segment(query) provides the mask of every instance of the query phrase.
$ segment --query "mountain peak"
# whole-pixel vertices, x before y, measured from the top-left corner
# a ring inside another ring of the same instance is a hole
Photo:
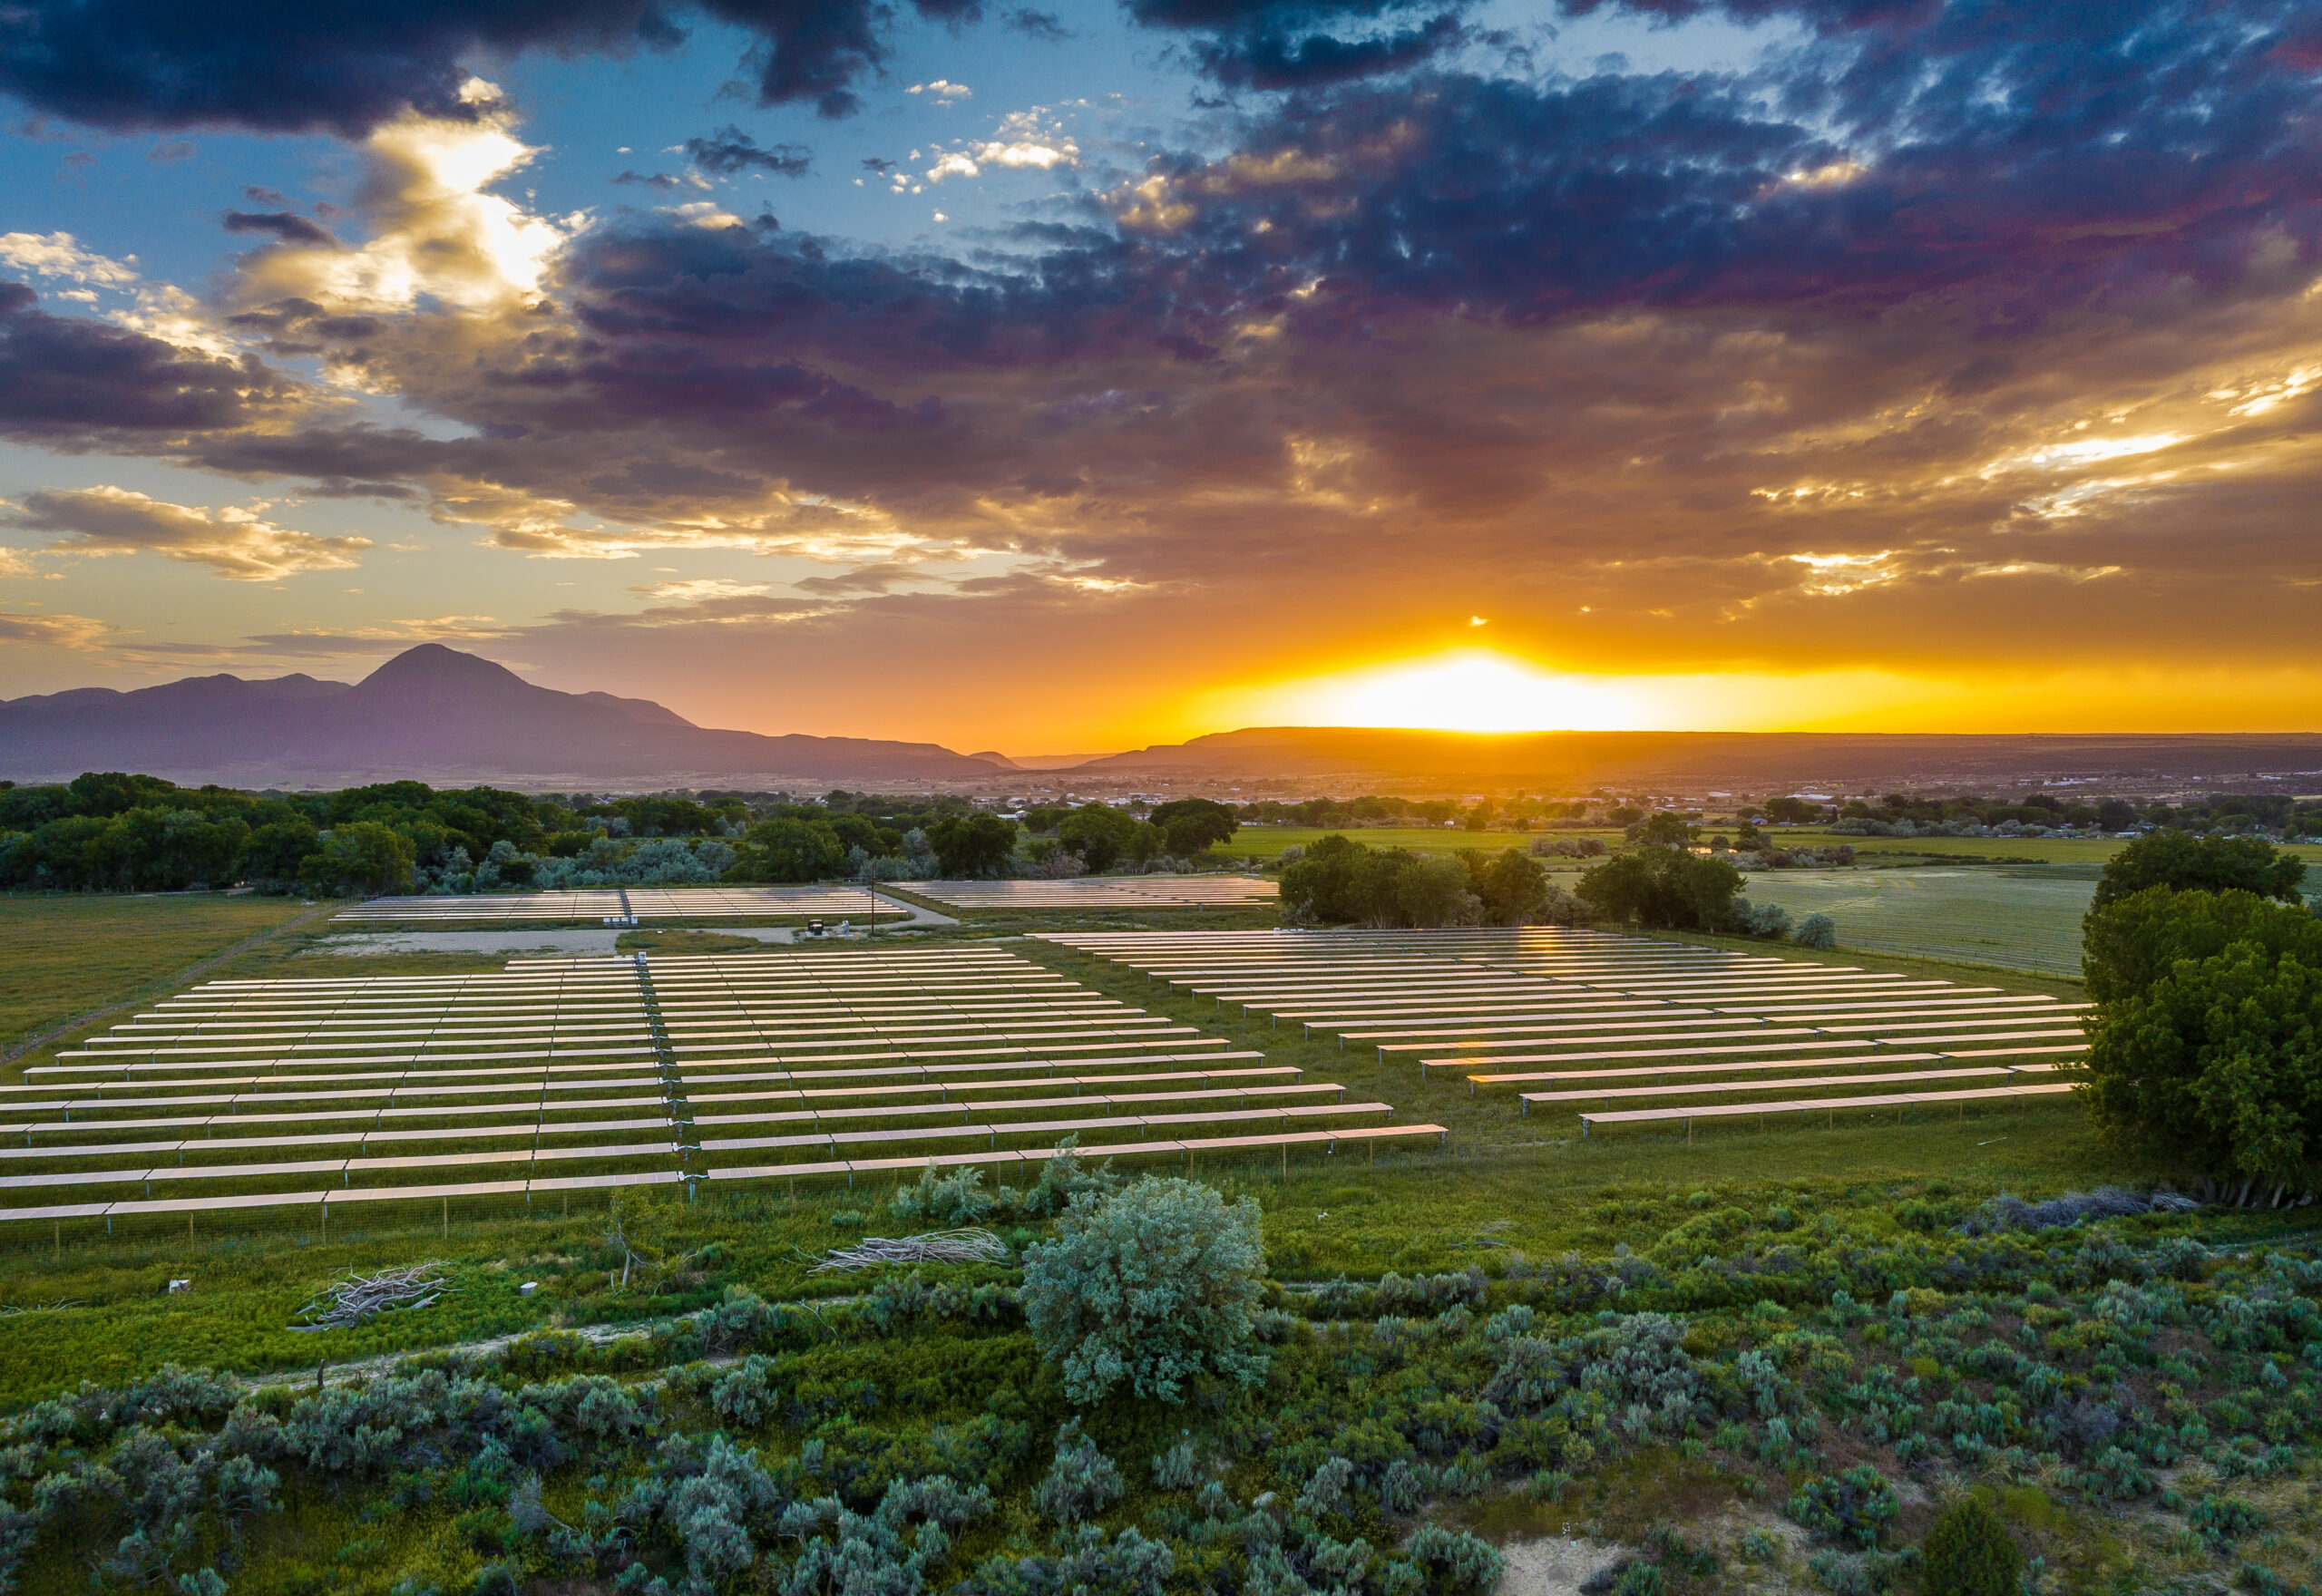
[[[434,642],[414,647],[383,663],[359,686],[373,694],[386,690],[404,693],[476,695],[499,694],[531,686],[506,667]]]

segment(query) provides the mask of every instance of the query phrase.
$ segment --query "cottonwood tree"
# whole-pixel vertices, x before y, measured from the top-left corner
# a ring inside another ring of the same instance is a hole
[[[2247,891],[2176,890],[2155,885],[2117,900],[2088,916],[2083,962],[2088,988],[2099,1006],[2089,1027],[2086,1097],[2092,1119],[2116,1141],[2202,1177],[2239,1182],[2240,1188],[2308,1189],[2322,1163],[2322,920]]]
[[[1669,848],[1648,848],[1608,861],[1583,874],[1576,891],[1601,920],[1634,921],[1649,928],[1710,930],[1722,928],[1731,918],[1732,906],[1742,885],[1741,872],[1724,860]]]
[[[2276,849],[2262,838],[2245,836],[2197,837],[2173,831],[2162,831],[2130,842],[2109,861],[2092,900],[2091,914],[2148,888],[2164,886],[2177,890],[2247,891],[2262,898],[2298,902],[2307,867],[2301,859]]]
[[[949,879],[968,879],[999,875],[1012,855],[1018,833],[1016,822],[986,813],[951,816],[926,829],[925,837],[934,851],[942,874]]]

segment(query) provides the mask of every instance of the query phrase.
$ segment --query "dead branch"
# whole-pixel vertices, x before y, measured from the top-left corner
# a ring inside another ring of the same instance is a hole
[[[440,1262],[426,1262],[363,1276],[351,1276],[330,1286],[295,1317],[309,1321],[288,1327],[301,1333],[353,1327],[381,1312],[422,1309],[433,1303],[450,1289]]]
[[[992,1231],[976,1227],[926,1233],[904,1238],[865,1238],[853,1246],[833,1249],[815,1265],[813,1272],[855,1270],[896,1263],[1003,1261],[1010,1256],[1007,1244]]]

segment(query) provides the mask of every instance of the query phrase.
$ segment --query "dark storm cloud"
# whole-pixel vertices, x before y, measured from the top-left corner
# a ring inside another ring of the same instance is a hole
[[[248,424],[269,411],[290,385],[251,357],[235,363],[177,346],[143,334],[90,320],[50,316],[37,307],[37,296],[24,284],[0,281],[0,432],[63,447],[93,446],[117,433],[220,430]]]
[[[337,241],[330,233],[319,226],[290,211],[252,213],[229,209],[224,215],[223,225],[227,231],[239,234],[266,234],[286,242],[335,247]]]
[[[1282,313],[1312,336],[1345,336],[1374,316],[1449,314],[1527,324],[1620,307],[1746,307],[1858,313],[1942,293],[1982,324],[2002,328],[2101,297],[2180,281],[2229,293],[2267,250],[2312,258],[2322,223],[2322,127],[2310,73],[2287,64],[2269,34],[2158,12],[2087,19],[2062,81],[2047,54],[1977,48],[1945,18],[1929,24],[1930,59],[1975,74],[1986,108],[1966,117],[1914,88],[1860,141],[1767,109],[1768,83],[1724,78],[1608,75],[1543,84],[1440,73],[1388,91],[1358,84],[1289,95],[1242,125],[1235,156],[1206,162],[1168,158],[1111,198],[1120,234],[1065,233],[1028,268],[987,272],[940,258],[844,258],[795,238],[646,222],[590,234],[568,261],[568,284],[582,323],[614,345],[786,360],[823,356],[913,372],[957,364],[1024,365],[1110,350],[1166,350],[1184,361],[1209,359],[1235,317]],[[1864,93],[1852,49],[1795,64],[1777,86],[1792,101]]]
[[[688,155],[701,170],[720,175],[732,175],[754,168],[777,175],[795,177],[806,174],[811,162],[811,151],[803,146],[785,143],[761,148],[750,135],[730,123],[707,137],[688,138],[683,145]]]
[[[463,58],[479,52],[615,53],[674,45],[686,35],[677,18],[692,9],[753,32],[758,39],[747,60],[760,105],[811,102],[825,115],[844,115],[857,107],[850,85],[887,58],[886,8],[872,0],[708,0],[668,10],[649,0],[397,0],[396,4],[322,7],[302,0],[251,0],[228,6],[190,6],[179,0],[25,0],[0,8],[0,88],[39,111],[117,130],[222,125],[273,131],[329,131],[354,137],[410,108],[444,118],[471,114],[460,96]],[[953,0],[915,0],[920,15],[947,21],[972,20],[976,11]]]

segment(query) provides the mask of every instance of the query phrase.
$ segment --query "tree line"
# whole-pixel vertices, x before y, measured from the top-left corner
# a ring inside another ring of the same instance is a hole
[[[1716,931],[1770,938],[1794,936],[1803,946],[1828,947],[1836,941],[1828,916],[1814,915],[1795,927],[1778,907],[1757,908],[1742,897],[1742,873],[1723,859],[1693,852],[1681,832],[1673,837],[1644,835],[1637,847],[1586,871],[1571,891],[1554,882],[1534,855],[1514,849],[1422,853],[1398,847],[1372,847],[1335,833],[1288,858],[1281,877],[1283,918],[1293,924],[1363,924],[1382,928],[1538,923],[1580,925],[1600,920],[1659,929]]]
[[[609,797],[555,793],[535,797],[486,786],[441,790],[410,780],[320,793],[256,793],[122,773],[86,773],[63,784],[0,784],[0,889],[148,891],[249,885],[268,891],[470,891],[505,887],[561,888],[730,881],[771,882],[1070,873],[1198,859],[1237,830],[1232,806],[1198,799],[1162,804],[1141,817],[1105,803],[1034,811],[1020,823],[953,794],[884,795],[836,791],[805,803],[783,793],[729,792]]]

